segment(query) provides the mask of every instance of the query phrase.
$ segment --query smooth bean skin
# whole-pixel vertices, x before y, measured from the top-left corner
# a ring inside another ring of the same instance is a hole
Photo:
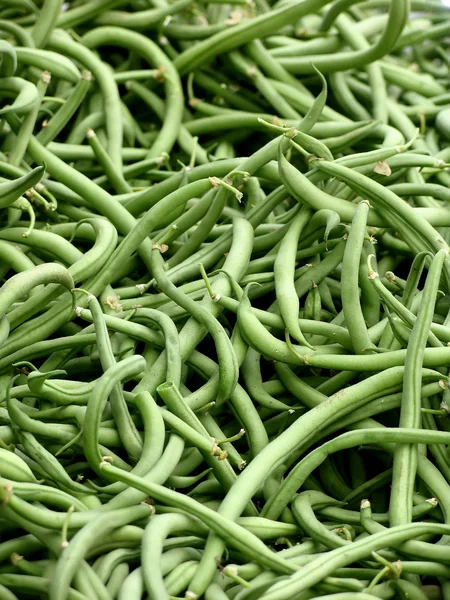
[[[8,600],[35,595],[57,600],[165,599],[214,600],[429,597],[448,596],[450,523],[449,412],[450,239],[448,117],[448,12],[439,0],[279,0],[154,1],[100,0],[66,3],[60,0],[9,0],[0,4],[0,218],[0,531],[0,594]]]
[[[443,525],[425,525],[419,523],[400,526],[358,541],[353,544],[350,552],[348,546],[336,549],[322,557],[317,558],[301,569],[287,581],[275,586],[261,597],[265,600],[283,600],[288,598],[289,594],[298,593],[307,589],[327,574],[339,566],[349,565],[356,556],[360,557],[380,548],[382,544],[392,539],[400,542],[408,539],[413,535],[413,531],[424,531],[447,532],[449,526]]]
[[[239,25],[232,31],[222,31],[209,39],[182,53],[174,62],[176,68],[182,74],[192,70],[206,63],[219,54],[240,46],[258,37],[263,36],[284,25],[322,7],[327,4],[329,0],[318,0],[320,1],[307,0],[298,6],[281,8],[275,13],[261,15],[251,22]]]
[[[146,482],[136,477],[108,466],[107,464],[102,466],[120,480],[128,482],[141,489],[147,491],[151,488],[155,494],[162,498],[164,496],[177,506],[182,505],[191,507],[192,514],[194,514],[216,531],[220,531],[221,535],[234,538],[233,544],[235,544],[241,549],[248,545],[247,553],[249,551],[254,559],[259,555],[259,560],[268,565],[269,564],[280,572],[286,573],[295,571],[295,567],[284,560],[279,560],[276,554],[267,549],[263,543],[253,534],[235,523],[225,518],[221,518],[216,512],[185,496]],[[235,535],[240,531],[240,537]]]
[[[140,356],[132,356],[107,369],[92,390],[88,403],[83,426],[83,445],[86,457],[92,468],[97,471],[102,458],[98,445],[98,434],[101,417],[108,396],[112,391],[118,382],[132,378],[142,372],[145,367],[145,360]]]
[[[409,340],[405,360],[405,370],[403,388],[402,404],[399,425],[419,428],[420,424],[421,396],[420,390],[421,382],[419,375],[422,363],[424,350],[434,310],[438,288],[444,263],[448,255],[446,250],[441,250],[436,255],[431,264],[424,290],[424,301],[421,306]],[[391,523],[402,524],[411,519],[412,499],[415,473],[417,468],[417,447],[399,446],[394,453],[393,480],[390,507]]]
[[[275,289],[280,310],[281,315],[289,332],[300,344],[309,346],[300,329],[298,321],[299,304],[294,285],[295,259],[298,241],[302,230],[311,215],[310,211],[306,209],[299,212],[290,226],[288,231],[282,240],[274,265]]]
[[[90,31],[83,39],[84,43],[90,48],[107,43],[110,44],[112,39],[118,44],[140,54],[151,64],[156,63],[158,68],[163,68],[167,72],[166,83],[166,114],[164,124],[158,137],[148,154],[147,158],[159,157],[162,152],[170,152],[178,134],[178,128],[182,122],[183,100],[183,92],[177,71],[173,67],[172,62],[168,60],[166,56],[156,45],[143,35],[120,28],[108,27],[102,27]]]
[[[363,382],[348,390],[348,395],[341,393],[334,397],[332,396],[325,402],[321,404],[301,417],[265,448],[246,468],[241,474],[223,501],[218,512],[229,518],[236,518],[243,508],[242,503],[246,498],[250,498],[267,475],[268,471],[281,464],[285,459],[286,453],[292,450],[297,445],[305,441],[306,431],[316,432],[323,420],[322,415],[332,411],[336,418],[339,418],[340,408],[342,402],[344,412],[352,410],[350,390],[356,397],[358,392],[354,389],[363,391],[368,384]],[[224,548],[223,541],[215,536],[210,536],[206,545],[212,549],[210,555],[217,556]],[[387,377],[391,382],[395,378],[402,379],[402,367],[397,372],[393,370],[384,372],[380,377]],[[207,565],[212,566],[208,561]]]
[[[341,280],[342,290],[342,304],[344,315],[355,352],[359,355],[370,350],[371,344],[359,298],[359,268],[361,260],[362,249],[367,220],[369,209],[369,203],[363,201],[357,206],[346,245],[343,259]]]
[[[114,513],[115,518],[111,520],[111,514],[106,514],[91,522],[90,526],[83,528],[73,539],[63,552],[56,566],[54,574],[52,578],[49,590],[49,598],[56,600],[66,595],[72,579],[82,559],[95,538],[92,537],[94,533],[98,535],[102,534],[139,519],[148,517],[151,513],[149,507],[143,506],[139,506],[132,509],[120,509]]]

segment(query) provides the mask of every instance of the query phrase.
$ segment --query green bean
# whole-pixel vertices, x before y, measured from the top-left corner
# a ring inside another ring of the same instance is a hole
[[[115,25],[132,29],[141,30],[153,27],[157,28],[167,17],[181,11],[190,5],[186,0],[179,0],[172,5],[162,6],[152,9],[138,11],[132,14],[124,11],[113,11],[105,12],[97,18],[97,22],[102,25],[107,25],[111,26]]]
[[[57,264],[51,263],[34,267],[31,271],[25,271],[14,276],[4,284],[0,293],[0,310],[1,320],[7,320],[6,312],[14,301],[33,289],[37,285],[54,282],[69,289],[73,288],[73,280],[68,271],[63,267]]]
[[[252,22],[238,25],[231,31],[224,31],[219,33],[190,49],[184,51],[175,61],[175,65],[181,74],[199,67],[208,62],[215,56],[249,42],[257,37],[263,37],[286,24],[300,18],[309,12],[316,11],[327,3],[325,0],[320,0],[320,4],[313,3],[308,0],[298,7],[285,7],[255,18]]]
[[[199,449],[208,465],[212,468],[214,475],[221,485],[225,490],[229,490],[235,479],[235,475],[230,465],[226,459],[228,454],[220,448],[215,439],[210,438],[207,431],[198,418],[188,405],[184,402],[180,393],[172,383],[166,383],[159,386],[157,390],[159,394],[167,405],[170,411],[174,414],[187,425],[201,436],[200,438],[189,431],[183,432],[180,426],[176,427],[177,432],[187,438]],[[167,414],[163,412],[163,419]],[[214,459],[217,455],[218,460]]]
[[[188,586],[194,572],[198,565],[198,561],[188,561],[176,567],[164,580],[164,584],[166,589],[169,594],[178,594],[185,590]]]
[[[200,323],[208,329],[214,339],[220,367],[219,375],[220,379],[218,400],[222,401],[230,396],[236,386],[238,375],[237,373],[238,369],[235,355],[228,337],[216,319],[210,315],[208,311],[199,305],[197,305],[186,296],[178,291],[176,287],[167,280],[162,267],[163,261],[158,248],[152,252],[152,261],[153,273],[160,289],[191,313]]]
[[[342,286],[342,305],[345,319],[355,352],[359,355],[371,348],[371,343],[365,322],[359,298],[358,290],[359,268],[361,260],[362,248],[365,232],[369,207],[368,202],[364,201],[357,206],[346,245],[343,258],[341,282]]]
[[[200,451],[206,455],[217,456],[221,458],[225,458],[224,454],[218,447],[214,440],[197,432],[192,426],[188,424],[168,410],[163,410],[162,415],[164,422],[179,435],[181,436]]]
[[[406,552],[420,556],[425,555],[432,558],[438,556],[440,549],[433,546],[426,542],[414,540],[410,540],[400,545],[403,551],[406,545]],[[367,500],[363,500],[361,503],[360,519],[361,523],[365,529],[373,533],[383,531],[385,530],[384,526],[378,523],[376,523],[372,520],[370,504]],[[426,554],[428,550],[429,555]]]
[[[131,596],[135,596],[138,598],[142,597],[144,589],[142,574],[142,567],[138,567],[138,568],[131,572],[125,580],[122,585],[119,591],[118,596],[118,600],[125,600]]]
[[[245,430],[240,430],[236,436],[234,436],[236,440],[223,441],[228,439],[226,436],[210,413],[199,414],[199,419],[202,424],[210,435],[221,442],[220,447],[227,452],[229,462],[234,466],[241,470],[245,467],[245,461],[233,445],[232,441],[236,441],[245,434]],[[196,482],[199,480],[200,476],[196,475]],[[204,476],[205,472],[200,475]]]
[[[76,42],[69,36],[59,30],[54,30],[50,36],[49,45],[55,50],[65,55],[68,55],[80,61],[85,69],[89,70],[98,82],[103,95],[104,109],[108,103],[108,110],[105,110],[105,120],[108,136],[108,150],[111,158],[118,168],[122,167],[121,149],[122,143],[123,131],[120,106],[120,100],[118,90],[108,68],[90,51],[81,44]]]
[[[169,477],[168,482],[170,486],[175,489],[180,489],[190,487],[199,481],[204,478],[205,474],[209,473],[211,469],[208,469],[202,473],[193,476],[189,476],[173,475]]]
[[[0,526],[7,541],[0,544],[0,594],[57,598],[171,598],[184,595],[189,599],[382,598],[447,594],[450,493],[447,447],[450,441],[448,371],[450,363],[448,174],[447,13],[438,0],[329,0],[274,3],[213,0],[197,4],[111,0],[61,4],[61,0],[0,0],[0,83],[1,91],[0,204],[4,222],[0,234]]]
[[[7,207],[20,198],[20,196],[32,187],[37,185],[45,173],[44,167],[36,167],[35,169],[17,179],[10,181],[4,181],[0,183],[0,204],[1,208]]]
[[[313,509],[329,506],[337,505],[340,503],[320,492],[312,491],[299,493],[292,505],[293,514],[297,522],[303,530],[315,539],[330,548],[338,548],[347,545],[351,541],[345,539],[334,532],[329,530],[326,526],[316,520]]]
[[[48,578],[39,577],[28,575],[2,574],[0,577],[0,584],[8,589],[13,589],[19,591],[17,592],[32,593],[38,591],[41,593],[48,593],[52,581]],[[69,588],[67,592],[67,598],[70,600],[85,600],[86,596],[73,588]]]
[[[161,558],[163,547],[164,539],[174,531],[182,530],[194,532],[196,527],[195,521],[191,516],[179,514],[169,514],[165,515],[159,515],[151,519],[145,530],[143,538],[143,553],[146,558],[143,564],[142,575],[146,590],[151,598],[169,599],[169,595],[166,589],[161,570]],[[148,569],[151,564],[153,569]]]
[[[57,507],[62,509],[67,510],[72,506],[81,511],[86,510],[87,506],[79,499],[63,491],[58,489],[33,482],[19,483],[14,476],[14,492],[21,498],[25,500],[34,500]]]
[[[297,434],[304,443],[306,436],[306,426],[315,432],[322,422],[321,412],[332,411],[334,418],[338,419],[340,411],[339,406],[341,402],[345,405],[345,411],[350,411],[357,406],[348,403],[350,397],[356,398],[361,391],[366,398],[366,389],[371,387],[376,381],[372,380],[368,383],[362,382],[347,390],[343,390],[335,397],[305,414],[296,421],[275,440],[270,443],[245,469],[227,495],[220,508],[220,513],[229,516],[238,514],[241,509],[241,502],[253,494],[257,488],[261,479],[265,478],[270,464],[270,470],[283,462],[288,448],[293,448],[297,442]],[[210,566],[210,556],[216,556],[224,548],[219,539],[212,537],[209,542],[209,552],[204,558],[203,563]],[[394,371],[389,371],[388,380],[392,382]],[[386,377],[388,372],[384,371],[378,378]],[[396,376],[401,380],[402,370]],[[269,516],[267,512],[264,516]]]
[[[299,119],[299,115],[272,86],[257,66],[246,59],[242,54],[235,50],[229,53],[229,58],[233,65],[245,76],[251,78],[254,82],[256,87],[269,103],[283,118]]]
[[[148,516],[152,513],[148,506],[140,506],[132,508],[120,509],[114,512],[114,518],[111,518],[111,512],[99,517],[77,533],[61,554],[56,566],[54,574],[52,578],[49,590],[49,598],[54,600],[67,594],[71,581],[80,563],[96,536],[106,533],[121,526]]]
[[[117,174],[114,170],[114,165],[110,159],[106,151],[99,140],[94,130],[88,129],[86,134],[89,144],[93,150],[95,156],[106,175],[109,181],[116,191],[118,193],[130,193],[132,190],[121,174]]]
[[[23,413],[20,407],[20,403],[16,400],[7,397],[7,405],[8,413],[12,423],[23,431],[39,435],[43,435],[50,438],[54,437],[62,442],[66,444],[71,442],[75,437],[78,431],[74,431],[72,427],[62,426],[58,429],[58,426],[53,426],[50,424],[45,424],[40,421],[31,419]]]
[[[39,97],[37,87],[28,81],[15,77],[7,77],[0,79],[2,90],[8,94],[6,95],[17,95],[11,106],[0,109],[0,114],[8,114],[13,112],[17,114],[27,114],[36,105],[39,100]]]
[[[163,415],[157,408],[156,404],[148,392],[144,392],[135,396],[133,400],[134,405],[139,409],[144,423],[144,443],[141,456],[131,472],[139,475],[148,473],[154,466],[163,453],[164,437]],[[118,484],[111,484],[111,485],[100,488],[102,493],[117,494],[126,489],[125,486]]]
[[[195,252],[208,235],[214,223],[216,223],[224,208],[228,193],[225,187],[221,187],[217,190],[212,190],[207,196],[208,203],[209,207],[205,215],[198,225],[195,232],[190,236],[188,241],[168,260],[168,267],[172,268],[181,263],[187,258]],[[208,201],[212,195],[212,202]]]
[[[321,25],[320,30],[324,32],[328,31],[337,17],[341,12],[345,11],[352,6],[362,1],[363,0],[335,0],[331,6],[326,12],[323,18]]]
[[[121,563],[115,568],[110,577],[106,586],[108,592],[113,599],[117,597],[120,589],[121,589],[124,582],[129,574],[129,566],[125,563]]]
[[[411,598],[415,600],[423,600],[427,597],[418,586],[415,585],[411,582],[405,580],[394,582],[394,586],[397,590],[402,598]]]
[[[37,46],[44,46],[47,40],[49,35],[55,24],[62,5],[62,0],[45,0],[45,1],[39,11],[37,20],[34,24],[32,31],[32,36]]]
[[[345,70],[351,66],[354,68],[364,66],[380,58],[390,51],[395,45],[407,21],[409,8],[409,5],[407,1],[403,2],[390,3],[389,8],[389,17],[386,27],[378,41],[373,46],[354,52],[346,52],[336,53],[332,58],[319,55],[313,57],[309,56],[308,60],[285,58],[280,58],[280,64],[292,73],[299,74],[312,73],[312,64],[323,73],[339,70]]]
[[[264,356],[290,364],[299,364],[304,359],[303,357],[309,347],[301,346],[293,346],[288,343],[282,342],[269,333],[252,312],[248,294],[249,287],[247,287],[239,305],[237,313],[239,325],[242,335],[249,345]],[[322,354],[331,355],[343,353],[343,349],[336,345],[331,344],[327,346],[322,345],[315,351],[314,357]]]
[[[260,355],[252,348],[248,348],[245,359],[242,365],[242,372],[246,385],[253,400],[266,407],[272,410],[280,410],[284,411],[292,409],[291,407],[284,403],[270,396],[264,389],[262,385],[262,379],[260,369]]]
[[[281,572],[293,572],[296,568],[283,559],[279,560],[276,555],[266,548],[257,537],[242,527],[222,517],[217,513],[188,497],[144,481],[116,469],[110,465],[104,464],[102,468],[108,471],[119,479],[137,487],[157,498],[165,497],[168,502],[169,496],[176,505],[190,506],[190,513],[196,515],[210,527],[217,531],[222,535],[230,536],[233,544],[247,554],[251,554],[255,559],[266,565],[269,565]],[[169,516],[173,518],[174,514]]]
[[[65,103],[45,125],[45,126],[36,137],[44,146],[53,140],[61,131],[76,111],[84,99],[90,87],[92,75],[88,70],[81,73],[81,79],[77,84],[73,92],[69,98]]]
[[[305,339],[299,327],[298,321],[299,303],[294,283],[294,275],[296,254],[299,238],[303,229],[311,215],[311,211],[307,208],[302,208],[292,222],[280,245],[274,264],[275,288],[280,312],[290,335],[296,339],[299,343],[311,348],[310,344]]]
[[[17,481],[30,482],[35,482],[36,480],[29,466],[18,456],[11,451],[0,448],[0,454],[2,458],[1,476]]]
[[[143,35],[119,28],[109,27],[103,27],[91,31],[84,37],[84,41],[88,47],[96,47],[105,43],[110,44],[111,40],[118,44],[142,55],[150,64],[155,63],[166,72],[165,78],[166,96],[166,104],[165,121],[158,138],[152,146],[147,158],[160,156],[162,152],[170,152],[178,134],[178,128],[182,121],[183,99],[183,94],[178,74],[166,56],[156,45]]]
[[[179,461],[184,448],[184,440],[176,434],[172,434],[169,438],[165,449],[159,461],[146,475],[143,479],[146,481],[151,481],[163,484],[173,472]],[[134,489],[128,488],[110,500],[99,509],[106,512],[112,509],[133,506],[137,503],[142,502],[148,495]]]
[[[110,397],[112,414],[119,432],[123,445],[132,458],[137,458],[142,453],[142,441],[132,421],[121,390],[119,386],[114,386],[107,392]],[[88,305],[92,312],[95,329],[97,337],[97,345],[99,352],[100,361],[105,373],[110,369],[117,368],[115,358],[111,347],[110,342],[102,312],[98,300],[93,296],[88,294]],[[96,391],[95,386],[91,394],[95,394]],[[90,413],[88,402],[88,410],[86,414]],[[122,366],[126,369],[125,364]]]
[[[131,356],[116,364],[109,367],[95,385],[88,403],[83,426],[83,444],[86,457],[89,463],[94,470],[98,473],[98,463],[101,461],[102,457],[98,447],[98,431],[100,424],[101,415],[107,398],[119,381],[134,377],[145,368],[145,360],[139,356]]]
[[[80,528],[87,524],[92,519],[96,517],[95,511],[82,510],[84,511],[71,514],[70,521],[67,521],[66,514],[53,511],[47,509],[37,508],[37,510],[31,510],[32,505],[10,492],[14,490],[14,486],[5,484],[3,489],[7,490],[12,489],[4,494],[5,499],[8,503],[10,509],[16,514],[25,518],[29,518],[29,521],[46,528],[59,530],[66,522],[69,528]]]
[[[164,119],[165,108],[164,103],[156,94],[142,85],[135,81],[127,81],[126,85],[129,90],[137,95],[157,113],[158,117],[162,120]],[[178,142],[183,150],[190,155],[195,147],[195,155],[196,161],[202,164],[209,162],[207,154],[200,146],[196,145],[195,140],[190,133],[187,122],[186,126],[181,124],[178,136]]]
[[[5,586],[1,585],[0,590],[0,595],[2,599],[3,600],[17,600],[17,596],[7,588]]]
[[[2,60],[0,70],[0,75],[3,77],[9,77],[13,76],[17,68],[17,55],[13,46],[6,41],[1,39],[0,50],[2,56]]]
[[[25,229],[20,227],[15,227],[4,229],[2,238],[11,242],[24,243],[35,248],[46,249],[50,246],[53,247],[56,258],[67,264],[71,265],[81,258],[82,254],[69,242],[50,232],[36,230],[29,233],[28,235],[24,236]]]
[[[407,88],[422,94],[428,98],[445,92],[441,85],[426,77],[414,74],[407,70],[393,64],[383,62],[381,67],[384,75],[388,80],[394,80],[399,82],[399,84]]]
[[[405,361],[405,374],[400,421],[400,426],[407,427],[420,427],[420,380],[417,376],[422,361],[425,344],[433,314],[437,291],[439,285],[443,263],[447,255],[446,251],[440,251],[432,262],[424,291],[426,300],[421,306],[408,345]],[[394,467],[390,507],[391,523],[402,524],[410,521],[410,514],[417,458],[414,455],[418,449],[405,446],[399,446],[394,455]]]
[[[424,533],[428,531],[443,532],[447,530],[446,525],[426,525],[417,523],[390,529],[360,540],[353,544],[350,551],[348,546],[334,550],[321,557],[316,558],[307,565],[299,570],[294,577],[278,586],[278,590],[274,589],[263,595],[264,600],[273,600],[285,598],[287,594],[297,593],[310,587],[337,568],[350,563],[357,557],[367,556],[372,551],[386,546],[392,538],[397,543],[408,539],[413,535],[412,531],[420,531]]]
[[[80,78],[80,73],[74,64],[69,60],[62,56],[51,51],[35,48],[15,47],[18,62],[23,64],[40,68],[51,72],[53,76],[68,80],[73,83],[77,83]],[[54,2],[60,2],[60,0],[50,0]]]
[[[57,458],[42,446],[31,433],[24,431],[18,432],[17,430],[16,435],[21,446],[32,459],[40,466],[47,477],[59,483],[67,489],[77,493],[87,494],[91,491],[84,485],[74,481],[69,477]]]
[[[344,167],[338,166],[321,160],[320,163],[316,163],[319,169],[324,170],[329,174],[338,175],[344,179],[354,190],[366,196],[375,203],[386,208],[391,218],[395,220],[402,232],[406,234],[410,229],[415,231],[410,241],[422,249],[425,245],[436,252],[441,248],[446,246],[445,241],[436,235],[435,229],[431,227],[424,220],[417,218],[413,215],[410,208],[403,202],[399,203],[397,197],[386,190],[379,184]],[[400,218],[404,221],[400,224]],[[388,209],[387,202],[390,203]]]

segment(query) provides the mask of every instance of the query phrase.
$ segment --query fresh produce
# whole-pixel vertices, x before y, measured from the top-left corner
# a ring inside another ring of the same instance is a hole
[[[165,600],[450,599],[450,149],[450,9],[438,0],[223,0],[74,0],[0,0],[0,600]]]

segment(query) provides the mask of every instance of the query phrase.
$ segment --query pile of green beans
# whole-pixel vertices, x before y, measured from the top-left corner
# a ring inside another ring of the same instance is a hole
[[[64,0],[0,0],[0,600],[301,600],[450,599],[450,9],[439,0]]]

